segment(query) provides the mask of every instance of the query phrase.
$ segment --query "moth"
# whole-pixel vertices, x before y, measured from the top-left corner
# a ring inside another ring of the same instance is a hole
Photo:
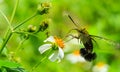
[[[79,27],[74,21],[70,15],[69,14],[67,15],[69,18],[73,23],[76,27],[77,28],[72,29],[67,33],[69,33],[73,30],[77,31],[77,36],[70,34],[68,35],[71,36],[73,37],[71,38],[75,38],[79,40],[83,43],[84,47],[85,48],[80,48],[80,52],[81,56],[82,56],[86,59],[84,60],[91,61],[93,60],[96,59],[97,55],[96,54],[93,50],[94,46],[93,48],[93,41],[97,42],[94,40],[94,37],[105,40],[106,41],[110,43],[119,47],[120,47],[120,44],[113,41],[99,36],[92,35],[91,36],[85,28],[79,28]]]

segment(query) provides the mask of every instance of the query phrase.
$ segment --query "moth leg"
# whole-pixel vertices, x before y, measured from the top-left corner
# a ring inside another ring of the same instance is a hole
[[[68,35],[67,36],[67,37],[71,36],[72,38],[66,41],[67,42],[75,38],[76,40],[77,38],[79,42],[79,37],[75,36],[71,34],[70,34]]]
[[[78,32],[78,29],[74,28],[76,29],[72,29],[68,31],[67,35],[71,33],[71,32],[75,30],[76,31]]]

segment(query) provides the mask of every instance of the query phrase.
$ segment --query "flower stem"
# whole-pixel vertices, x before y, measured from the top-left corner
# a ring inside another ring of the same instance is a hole
[[[11,37],[14,31],[15,30],[22,25],[28,21],[33,18],[37,15],[37,12],[30,17],[26,19],[17,25],[16,27],[12,28],[11,24],[13,20],[16,10],[19,0],[17,0],[16,4],[14,8],[10,22],[9,21],[7,18],[4,14],[4,12],[3,14],[0,10],[0,12],[6,20],[8,23],[10,28],[8,29],[5,35],[4,39],[5,39],[2,45],[1,44],[0,53],[1,54],[5,47],[7,43]]]
[[[22,22],[18,24],[14,29],[13,27],[13,31],[9,31],[11,30],[9,28],[5,36],[5,40],[2,45],[0,49],[2,49],[0,51],[0,55],[1,53],[5,47],[7,43],[11,37],[14,32],[14,30],[21,26],[22,25],[26,22],[28,21],[37,15],[37,13],[34,14],[30,17],[26,19]]]
[[[30,17],[26,19],[20,23],[15,27],[12,29],[15,30],[22,25],[28,21],[36,16],[37,16],[37,12]]]
[[[48,57],[46,56],[42,58],[39,63],[38,63],[32,68],[30,72],[34,72],[35,69]]]
[[[52,51],[52,49],[50,49],[48,53],[47,52],[46,56],[41,59],[40,62],[39,62],[34,66],[33,67],[30,71],[30,72],[34,72],[35,69],[47,58]]]
[[[20,48],[25,41],[27,39],[22,39],[24,40],[21,40],[17,48],[16,47],[15,56],[20,50]]]
[[[19,2],[19,0],[17,0],[14,8],[11,16],[10,23],[11,24],[15,15],[16,10]]]
[[[8,32],[10,31],[6,32],[9,33],[8,36],[6,34],[6,38],[1,47],[0,54],[1,54],[6,45],[8,41],[12,35],[12,32]]]
[[[14,8],[12,14],[12,18],[11,16],[10,22],[4,13],[1,12],[3,11],[0,11],[3,16],[6,20],[9,26],[9,27],[5,35],[4,39],[5,39],[0,49],[2,50],[0,50],[0,54],[1,54],[6,45],[10,38],[11,38],[13,29],[11,25],[16,11],[19,1],[20,0],[17,0]],[[11,31],[10,32],[10,30],[11,30]]]
[[[22,51],[21,47],[22,45],[26,40],[26,38],[22,40],[21,40],[18,45],[18,46],[15,51],[14,54],[16,56],[18,56],[18,53]]]
[[[10,29],[12,30],[12,26],[11,26],[10,22],[5,14],[0,10],[0,12],[6,21]]]

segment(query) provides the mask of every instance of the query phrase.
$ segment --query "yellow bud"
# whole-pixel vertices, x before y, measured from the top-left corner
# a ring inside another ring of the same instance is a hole
[[[29,25],[28,28],[28,32],[35,32],[37,28],[35,27],[37,26]]]
[[[42,3],[38,5],[38,9],[36,10],[38,10],[38,14],[42,15],[45,14],[49,13],[49,10],[51,6],[51,3],[50,3],[44,2],[46,3]]]

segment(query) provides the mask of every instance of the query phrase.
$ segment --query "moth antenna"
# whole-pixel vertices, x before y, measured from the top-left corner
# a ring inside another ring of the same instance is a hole
[[[78,27],[78,26],[74,21],[70,15],[68,14],[69,19],[71,20],[76,27]]]

